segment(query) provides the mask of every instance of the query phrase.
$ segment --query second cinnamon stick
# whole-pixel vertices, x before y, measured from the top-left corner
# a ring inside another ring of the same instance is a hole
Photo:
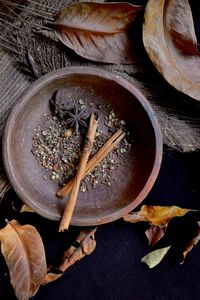
[[[88,162],[82,179],[88,174],[93,171],[98,164],[112,151],[125,135],[125,133],[121,130],[119,130],[115,132],[111,137],[100,149]],[[71,190],[73,186],[74,178],[73,178],[61,189],[57,192],[57,196],[62,197],[66,196]]]

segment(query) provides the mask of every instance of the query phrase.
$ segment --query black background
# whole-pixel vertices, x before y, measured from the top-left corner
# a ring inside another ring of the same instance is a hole
[[[81,299],[85,300],[94,299],[134,299],[138,300],[159,299],[200,299],[200,268],[199,243],[186,258],[184,265],[180,265],[183,250],[187,243],[195,234],[199,217],[199,212],[190,212],[184,217],[171,219],[166,236],[153,247],[149,246],[144,233],[146,227],[145,223],[129,224],[121,220],[108,224],[99,226],[96,235],[97,246],[94,252],[69,268],[61,278],[55,282],[41,287],[34,297],[35,300],[54,300]],[[187,208],[200,209],[200,201],[199,173],[200,167],[200,152],[189,154],[181,154],[165,151],[162,164],[161,170],[155,185],[143,204],[162,205],[177,205]],[[58,224],[47,220],[32,213],[24,213],[20,215],[12,209],[13,204],[17,208],[21,205],[20,201],[16,201],[16,195],[9,191],[1,206],[0,215],[0,224],[2,228],[5,224],[5,218],[10,219],[15,218],[22,224],[33,224],[39,231],[44,241],[48,265],[56,265],[64,250],[79,232],[80,228],[71,226],[69,232],[62,234],[57,233]],[[0,300],[15,300],[14,292],[9,282],[8,271],[2,254],[0,260]],[[153,269],[149,269],[145,264],[140,262],[141,258],[153,249],[164,247],[171,244],[171,248],[161,263]]]

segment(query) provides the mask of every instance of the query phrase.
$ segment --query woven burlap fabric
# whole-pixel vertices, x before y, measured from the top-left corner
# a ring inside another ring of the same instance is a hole
[[[4,127],[9,111],[12,106],[23,91],[30,83],[27,77],[21,72],[17,69],[14,63],[14,59],[0,47],[0,136],[2,137]],[[0,199],[3,197],[4,193],[8,190],[9,184],[4,172],[3,167],[2,158],[1,156],[0,169]]]
[[[117,65],[103,64],[92,62],[78,56],[61,44],[56,38],[49,24],[53,19],[55,14],[61,9],[74,1],[58,0],[22,1],[18,0],[18,5],[14,7],[8,0],[2,2],[0,9],[0,27],[1,31],[0,40],[1,44],[0,51],[0,91],[1,95],[0,102],[1,106],[0,111],[0,125],[1,133],[11,106],[15,103],[24,89],[35,79],[51,71],[62,67],[75,66],[90,66],[103,69],[118,74],[131,82],[138,87],[149,100],[157,114],[163,135],[164,142],[170,149],[174,149],[183,152],[191,152],[200,149],[200,102],[192,99],[178,92],[168,85],[157,72],[154,67],[150,62],[143,48],[141,39],[138,43],[138,37],[135,37],[135,41],[139,44],[133,65]],[[2,195],[8,187],[2,169],[0,172],[0,191]],[[140,35],[142,26],[138,25],[140,28]]]

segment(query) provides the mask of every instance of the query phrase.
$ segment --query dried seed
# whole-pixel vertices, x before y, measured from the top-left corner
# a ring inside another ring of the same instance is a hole
[[[84,101],[81,99],[79,99],[79,103],[80,105],[84,105]]]
[[[86,190],[87,190],[85,186],[81,185],[81,189],[80,187],[81,192],[86,192]]]
[[[63,137],[66,138],[70,137],[73,133],[73,130],[71,129],[67,129],[69,130],[65,130],[63,134]]]
[[[111,113],[110,113],[113,118],[117,117],[116,116],[116,115],[112,109]]]
[[[47,135],[47,132],[46,131],[42,131],[42,135],[45,136]]]
[[[52,166],[52,170],[55,171],[51,173],[53,174],[55,172],[57,172],[58,166],[58,164],[53,164]]]

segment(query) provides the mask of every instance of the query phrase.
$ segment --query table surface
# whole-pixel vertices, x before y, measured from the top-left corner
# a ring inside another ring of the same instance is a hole
[[[146,227],[145,223],[129,224],[121,220],[105,225],[99,226],[96,235],[97,246],[94,252],[69,268],[59,280],[40,288],[34,298],[36,300],[66,300],[115,299],[132,299],[136,300],[165,299],[199,299],[200,295],[200,261],[199,254],[200,242],[186,258],[184,265],[180,265],[184,248],[187,243],[193,236],[197,228],[197,222],[199,218],[199,212],[188,214],[184,217],[174,219],[170,221],[166,235],[153,247],[149,246],[144,233]],[[200,168],[200,152],[189,154],[174,153],[166,150],[164,154],[160,174],[152,190],[143,204],[156,205],[177,205],[182,207],[196,209],[200,209],[200,189],[198,175]],[[14,192],[9,191],[0,207],[0,227],[5,226],[5,219],[16,219],[22,224],[28,223],[34,225],[38,230],[44,241],[48,265],[55,265],[64,250],[73,238],[79,232],[80,228],[71,226],[69,232],[62,234],[57,233],[57,223],[50,221],[31,213],[24,213],[20,215],[11,208],[15,199],[15,208],[21,204]],[[3,256],[0,254],[0,300],[12,300],[16,299],[10,282],[7,268]],[[161,264],[150,270],[145,264],[140,261],[143,256],[154,249],[164,247],[171,244],[171,248]]]

